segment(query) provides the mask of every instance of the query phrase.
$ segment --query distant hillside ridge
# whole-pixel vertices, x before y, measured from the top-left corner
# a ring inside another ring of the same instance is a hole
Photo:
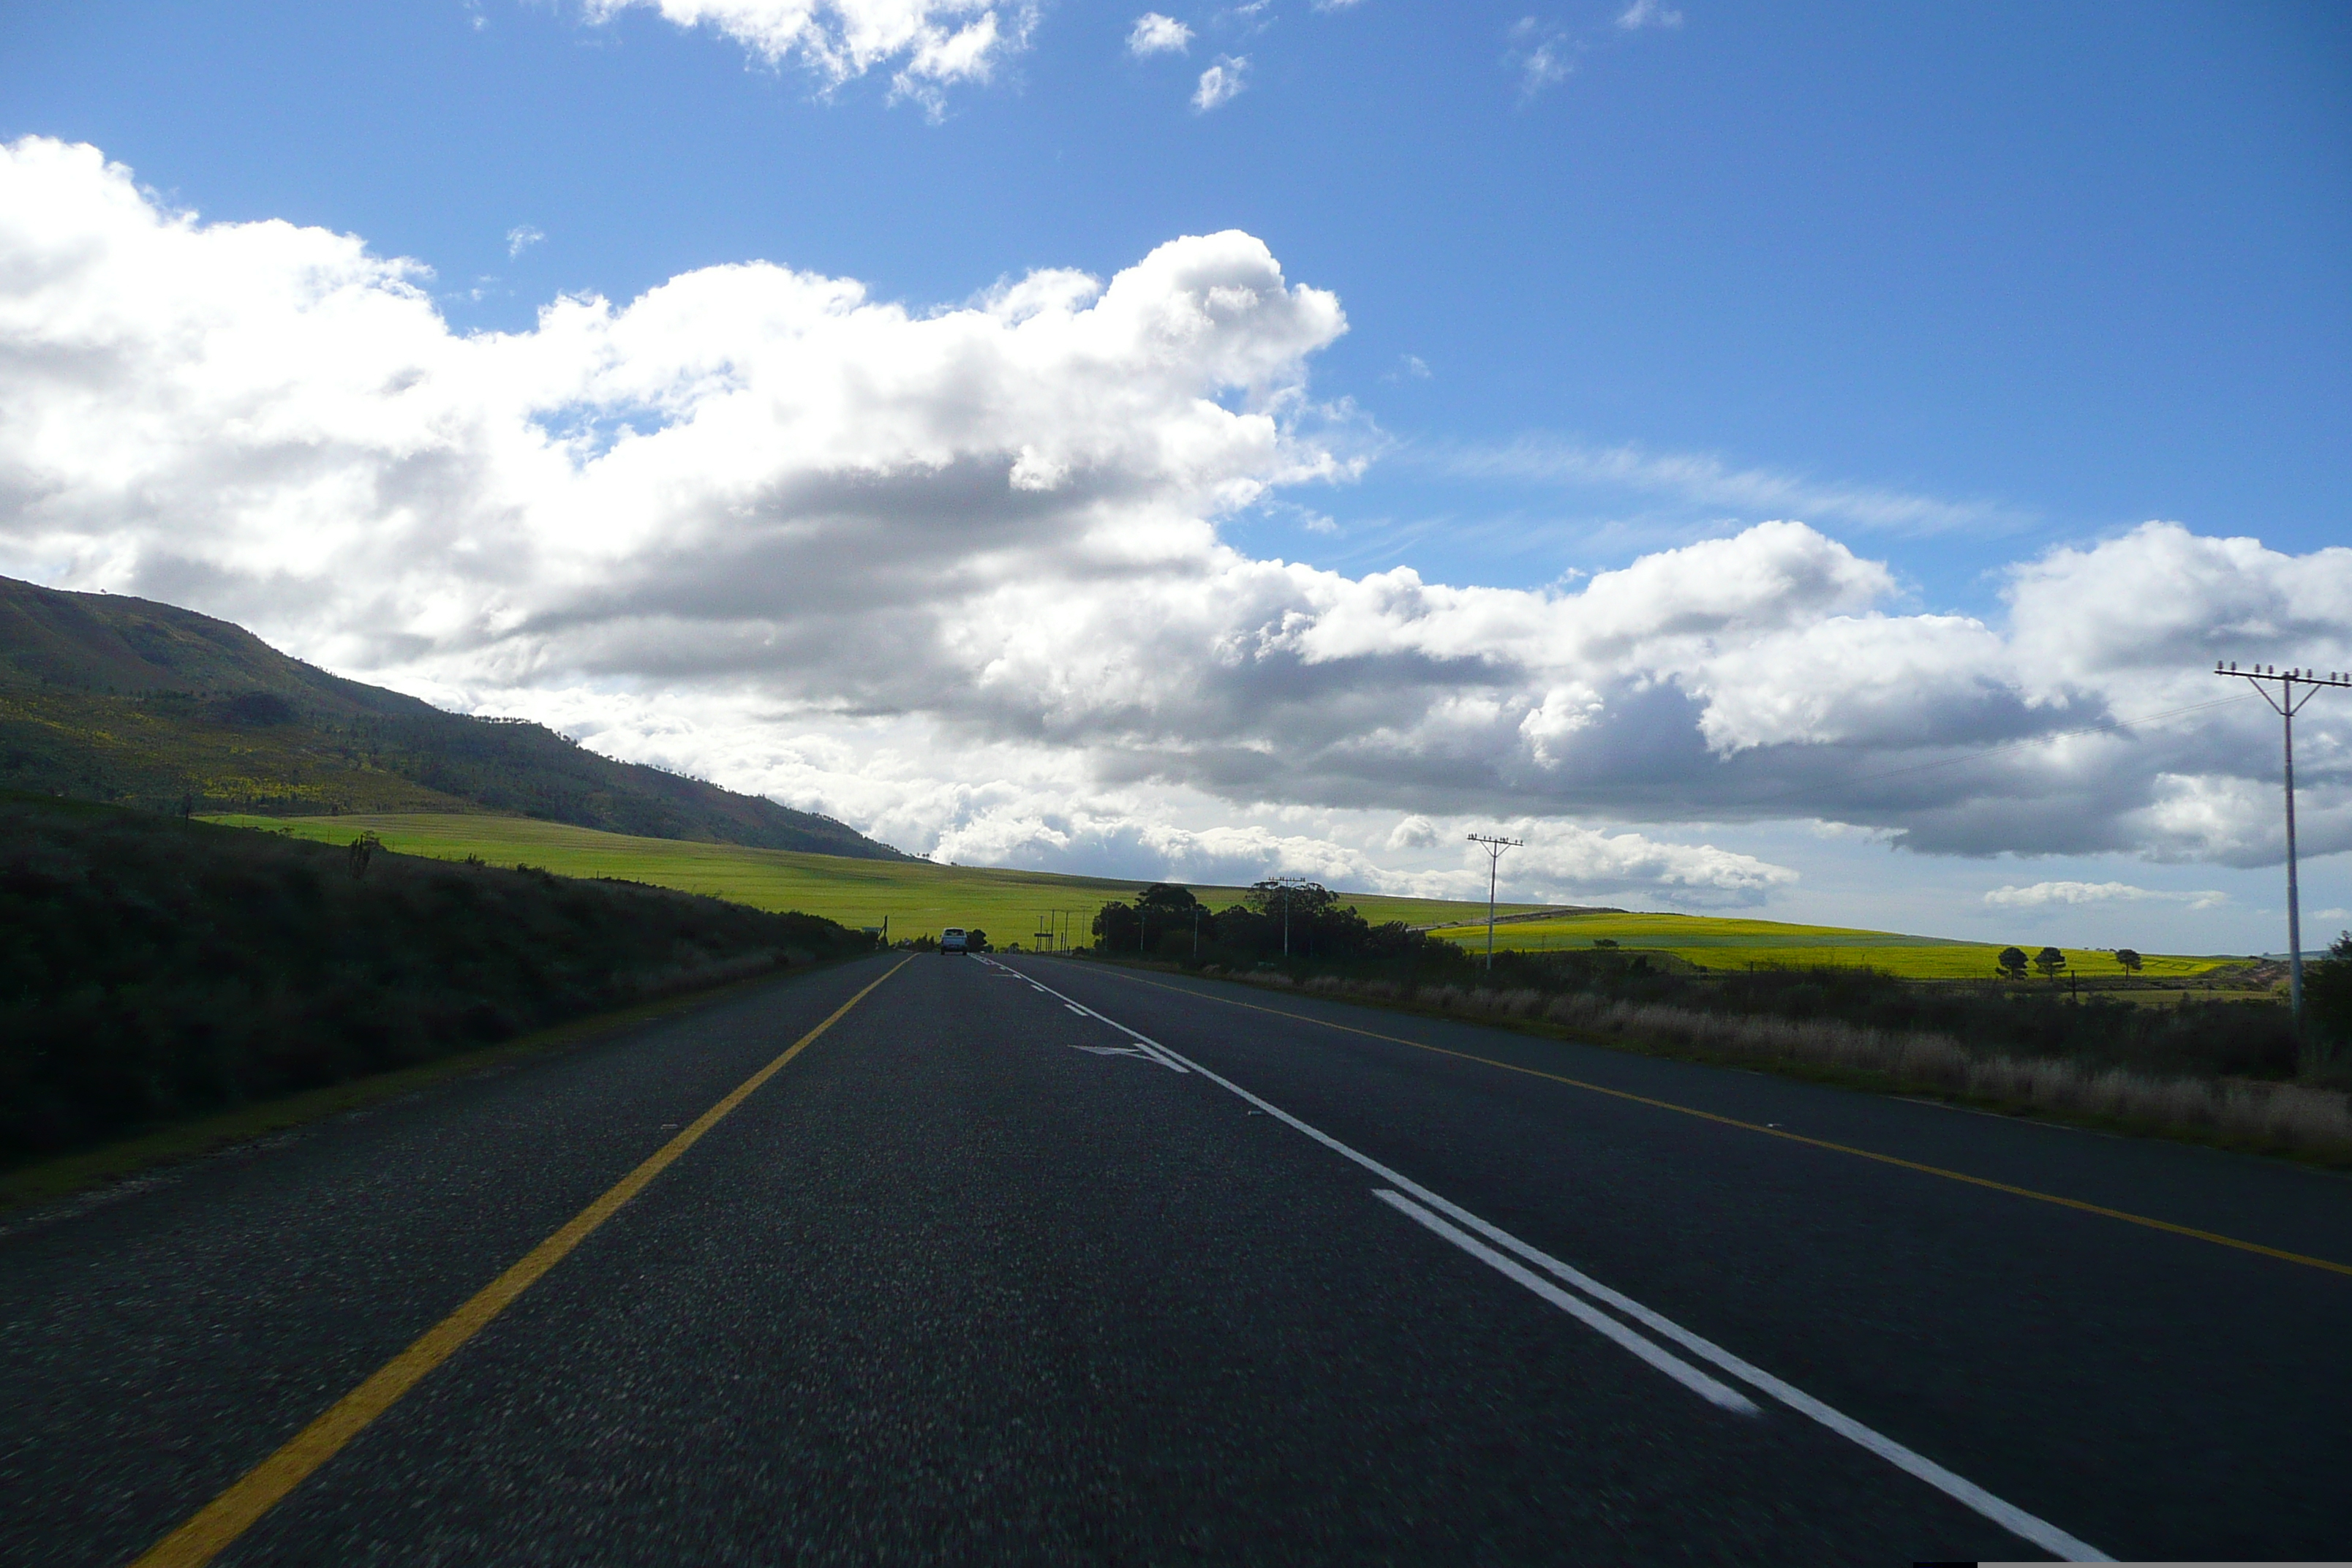
[[[826,817],[651,767],[607,759],[535,722],[457,715],[400,693],[337,677],[279,652],[243,627],[175,606],[123,595],[64,592],[0,576],[0,787],[176,813],[237,812],[280,816],[404,811],[494,812],[650,837],[732,844],[870,859],[918,859]]]

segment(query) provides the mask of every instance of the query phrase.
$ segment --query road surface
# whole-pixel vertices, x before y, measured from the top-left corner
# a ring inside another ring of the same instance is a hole
[[[513,1069],[456,1083],[0,1230],[0,1562],[770,1563],[790,1561],[1907,1563],[1917,1559],[2332,1557],[2352,1551],[2352,1183],[2268,1162],[2063,1130],[1269,992],[1063,961],[890,955],[790,980]]]

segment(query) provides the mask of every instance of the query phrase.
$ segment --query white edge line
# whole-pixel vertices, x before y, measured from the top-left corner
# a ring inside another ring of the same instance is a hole
[[[1165,1047],[1156,1047],[1171,1058],[1427,1205],[1694,1353],[1923,1481],[2014,1534],[2067,1562],[2111,1562],[2107,1554],[1838,1411],[1393,1171],[1223,1077]],[[1104,1018],[1139,1040],[1144,1037]]]
[[[1392,1190],[1379,1189],[1374,1196],[1576,1319],[1711,1403],[1739,1415],[1756,1417],[1763,1413],[1753,1402],[1559,1288]]]

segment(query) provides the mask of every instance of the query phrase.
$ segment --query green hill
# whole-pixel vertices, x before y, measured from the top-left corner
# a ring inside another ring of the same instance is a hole
[[[61,592],[0,577],[0,787],[155,810],[274,816],[397,812],[495,812],[648,837],[727,843],[880,860],[914,859],[830,819],[651,767],[608,760],[536,723],[456,715],[404,695],[339,678],[278,652],[239,626],[176,607],[126,596]]]
[[[227,825],[268,828],[329,845],[344,846],[363,830],[377,833],[385,847],[407,855],[510,866],[521,863],[572,877],[621,879],[718,897],[765,910],[809,911],[855,928],[888,923],[892,938],[936,934],[948,926],[980,927],[996,942],[1031,944],[1048,924],[1075,942],[1087,942],[1089,921],[1107,901],[1132,899],[1142,881],[1003,868],[944,866],[926,860],[861,864],[835,857],[761,850],[728,845],[664,842],[504,817],[404,814],[335,818],[262,818],[228,815],[216,819]],[[1416,924],[1463,920],[1474,906],[1457,901],[1349,893],[1342,897],[1375,923],[1395,921]],[[1192,892],[1216,909],[1243,900],[1244,889],[1191,883]],[[1531,910],[1531,905],[1503,904],[1504,912]]]

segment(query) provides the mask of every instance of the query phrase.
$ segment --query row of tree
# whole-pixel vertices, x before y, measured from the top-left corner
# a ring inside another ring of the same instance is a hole
[[[2070,960],[2063,951],[2047,945],[2030,959],[2021,948],[2011,946],[2003,950],[1996,958],[1997,971],[2002,977],[2018,981],[2025,980],[2030,967],[2052,981],[2070,968]],[[2127,973],[2136,974],[2142,971],[2143,962],[2141,955],[2134,950],[2126,948],[2114,951],[2113,958]]]
[[[1393,921],[1375,925],[1321,885],[1269,879],[1252,885],[1240,902],[1213,912],[1183,887],[1158,882],[1144,889],[1131,901],[1106,903],[1091,922],[1101,952],[1255,963],[1287,957],[1340,963],[1405,960],[1450,966],[1468,962],[1461,949]]]

